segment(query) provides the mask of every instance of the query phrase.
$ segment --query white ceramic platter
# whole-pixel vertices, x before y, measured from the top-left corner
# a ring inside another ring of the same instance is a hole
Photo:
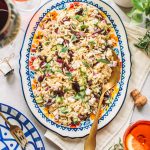
[[[66,127],[56,123],[49,118],[46,117],[42,110],[37,104],[35,101],[33,92],[31,86],[31,81],[33,78],[34,74],[29,68],[30,50],[32,43],[33,37],[37,29],[40,22],[48,12],[55,10],[58,10],[66,8],[71,3],[76,2],[72,0],[58,0],[56,1],[52,1],[48,2],[41,7],[35,14],[32,18],[27,28],[22,47],[20,55],[20,73],[22,86],[24,95],[27,103],[32,113],[35,117],[42,125],[51,130],[61,135],[61,136],[73,138],[86,136],[89,133],[92,122],[90,119],[81,124],[81,126],[73,128],[69,127]],[[99,121],[98,129],[102,128],[108,124],[117,114],[122,106],[125,99],[128,86],[128,82],[130,77],[130,67],[131,69],[130,53],[127,38],[126,32],[123,24],[119,16],[115,11],[114,9],[104,2],[103,1],[95,0],[89,1],[91,0],[79,0],[80,3],[87,3],[88,5],[92,5],[96,7],[102,11],[107,17],[109,21],[112,25],[115,30],[116,34],[118,38],[118,46],[114,48],[114,50],[118,55],[120,59],[122,68],[121,77],[120,81],[119,82],[116,87],[116,93],[111,104],[107,110],[103,114],[100,120]]]

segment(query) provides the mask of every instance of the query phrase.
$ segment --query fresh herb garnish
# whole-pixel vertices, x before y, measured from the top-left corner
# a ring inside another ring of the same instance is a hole
[[[124,148],[120,137],[119,139],[119,143],[114,145],[114,146],[111,147],[107,150],[124,150]]]
[[[68,51],[68,47],[63,47],[61,50],[61,52],[66,53],[64,52]]]
[[[150,31],[147,31],[143,38],[139,38],[139,42],[136,44],[134,45],[137,47],[141,49],[147,53],[149,56],[150,52]]]
[[[46,66],[46,70],[44,71],[50,71],[53,75],[55,73],[51,68],[51,67],[47,62]]]
[[[105,63],[106,64],[110,64],[110,61],[107,59],[97,59],[97,62]]]
[[[61,73],[62,73],[62,70],[58,69],[58,70],[55,71]]]
[[[74,35],[72,35],[71,40],[73,42],[77,41],[78,40],[76,36]]]
[[[72,75],[69,71],[68,73],[67,71],[66,76],[71,77],[72,77]]]
[[[133,5],[133,7],[131,11],[128,15],[131,19],[133,21],[138,23],[142,23],[144,18],[149,18],[150,16],[150,4],[149,0],[131,0]],[[150,27],[150,26],[146,26],[146,27]],[[145,20],[147,23],[146,19]]]
[[[90,64],[84,61],[83,64],[85,67],[90,68]]]
[[[88,44],[92,47],[94,47],[95,43],[96,45],[95,41],[89,41]]]

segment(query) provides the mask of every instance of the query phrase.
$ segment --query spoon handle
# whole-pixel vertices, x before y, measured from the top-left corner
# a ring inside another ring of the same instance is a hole
[[[0,111],[0,115],[11,128],[12,125],[11,124],[1,112]]]
[[[94,121],[91,128],[89,135],[85,142],[84,149],[85,150],[95,150],[96,146],[96,136],[97,130],[98,122],[100,115],[100,110],[104,97],[104,95],[106,91],[103,91],[101,95],[97,111],[96,115],[94,119]]]

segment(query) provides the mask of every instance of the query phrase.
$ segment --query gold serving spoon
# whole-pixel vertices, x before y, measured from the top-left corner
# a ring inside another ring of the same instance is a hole
[[[109,83],[104,84],[102,88],[102,93],[100,98],[98,107],[97,112],[95,116],[95,118],[90,131],[89,135],[86,140],[84,146],[84,150],[95,150],[96,146],[96,137],[98,122],[100,115],[100,110],[102,103],[104,99],[104,95],[107,91],[111,89],[116,85],[120,78],[120,68],[119,59],[115,52],[113,51],[112,50],[113,54],[114,60],[117,61],[117,65],[116,67],[112,67],[112,72],[111,77],[108,82]]]

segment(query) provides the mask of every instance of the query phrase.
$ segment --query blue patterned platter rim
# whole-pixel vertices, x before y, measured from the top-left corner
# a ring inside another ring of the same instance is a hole
[[[5,116],[12,124],[17,125],[22,129],[29,143],[29,148],[33,150],[45,150],[45,148],[41,137],[40,136],[40,135],[35,127],[22,113],[15,109],[7,105],[0,103],[0,112],[2,112]],[[3,150],[21,150],[21,148],[16,141],[11,135],[9,131],[9,128],[5,122],[6,121],[1,120],[0,123],[0,148]]]
[[[54,122],[50,119],[46,117],[41,109],[37,104],[35,101],[33,93],[31,86],[31,81],[30,81],[33,77],[33,73],[29,68],[28,64],[30,56],[30,50],[32,43],[33,37],[40,22],[44,17],[47,13],[53,10],[58,10],[66,8],[66,4],[67,5],[72,2],[77,2],[86,3],[95,7],[96,7],[102,11],[108,18],[110,23],[111,23],[115,30],[116,34],[118,38],[118,45],[119,46],[114,49],[120,59],[122,63],[122,67],[121,78],[117,86],[118,87],[118,91],[114,98],[114,99],[108,110],[104,113],[99,121],[98,129],[100,129],[107,125],[117,114],[121,108],[125,99],[128,86],[128,82],[130,77],[131,71],[131,61],[130,54],[127,37],[125,29],[123,24],[119,16],[115,11],[114,9],[109,6],[109,5],[102,1],[96,0],[91,1],[89,0],[59,0],[55,1],[50,1],[43,5],[35,14],[32,18],[27,28],[24,39],[22,47],[20,54],[20,60],[19,62],[20,66],[20,70],[21,82],[24,95],[24,96],[29,107],[32,113],[35,117],[42,125],[64,137],[77,138],[86,136],[89,133],[92,122],[88,120],[88,121],[84,122],[80,127],[76,128],[72,128],[63,126]]]

